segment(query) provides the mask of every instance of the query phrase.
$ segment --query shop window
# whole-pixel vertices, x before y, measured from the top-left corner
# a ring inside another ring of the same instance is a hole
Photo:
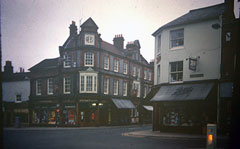
[[[171,62],[170,65],[170,82],[179,82],[183,81],[183,61],[178,61],[176,62]]]
[[[84,66],[93,67],[94,65],[94,54],[91,52],[86,52],[85,55]]]
[[[178,30],[174,30],[170,31],[170,48],[183,47],[184,45],[184,29],[176,29]]]
[[[80,114],[80,120],[83,121],[84,121],[84,112],[81,111]]]

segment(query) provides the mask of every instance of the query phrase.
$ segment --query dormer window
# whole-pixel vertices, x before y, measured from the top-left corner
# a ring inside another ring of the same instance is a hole
[[[95,66],[94,65],[94,53],[91,52],[87,52],[86,51],[85,56],[84,66],[91,67]]]
[[[22,95],[21,94],[17,94],[16,97],[16,102],[22,102]]]

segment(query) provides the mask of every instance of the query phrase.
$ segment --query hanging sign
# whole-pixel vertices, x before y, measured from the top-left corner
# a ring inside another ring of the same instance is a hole
[[[189,70],[196,71],[197,63],[197,59],[195,58],[189,58]]]

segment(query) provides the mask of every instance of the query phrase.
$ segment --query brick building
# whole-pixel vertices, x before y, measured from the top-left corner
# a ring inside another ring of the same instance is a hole
[[[124,49],[124,39],[122,35],[116,35],[113,40],[113,45],[101,39],[101,34],[98,33],[98,25],[90,18],[82,24],[79,33],[74,21],[70,26],[70,34],[65,43],[59,47],[59,51],[60,57],[52,59],[46,59],[30,68],[31,74],[31,82],[30,105],[31,120],[32,124],[39,124],[43,125],[50,124],[64,125],[85,126],[108,125],[114,125],[135,123],[139,121],[138,116],[138,105],[144,98],[151,89],[153,77],[153,66],[148,63],[140,53],[140,44],[138,40],[128,43]]]

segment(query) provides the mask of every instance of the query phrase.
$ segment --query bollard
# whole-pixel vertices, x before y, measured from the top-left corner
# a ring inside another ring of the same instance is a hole
[[[207,141],[206,148],[209,149],[215,149],[217,144],[216,139],[217,141],[217,139],[216,124],[207,124]]]

